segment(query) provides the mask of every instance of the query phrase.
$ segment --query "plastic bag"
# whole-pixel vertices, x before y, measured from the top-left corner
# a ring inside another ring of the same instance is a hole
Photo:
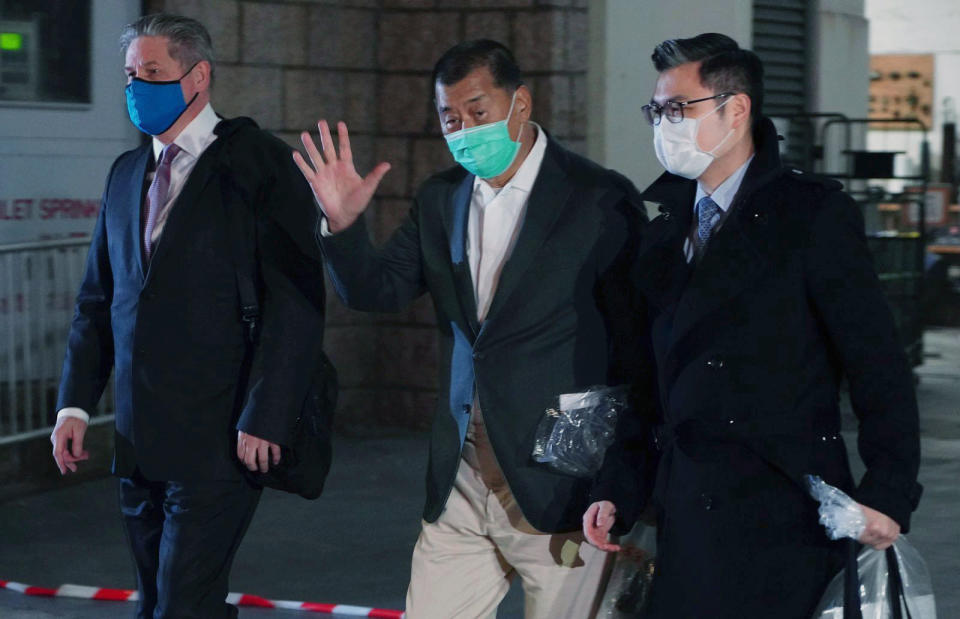
[[[606,450],[613,441],[618,417],[626,402],[626,386],[612,387],[592,387],[585,392],[560,395],[558,409],[548,409],[538,426],[534,442],[533,459],[545,463],[553,470],[578,477],[591,477],[599,470]]]
[[[597,619],[642,619],[645,615],[655,568],[656,545],[655,540],[656,528],[637,523],[628,534],[619,540],[621,550],[615,554],[614,562],[597,615]]]
[[[846,537],[857,540],[861,537],[866,525],[866,518],[859,504],[842,491],[828,484],[817,476],[807,476],[808,489],[813,498],[819,502],[820,523],[826,528],[828,537],[833,540],[840,539]]]
[[[899,600],[894,599],[894,593],[890,591],[889,566],[886,552],[865,547],[857,557],[861,611],[863,619],[888,619],[894,615],[890,604],[900,604],[903,616],[913,619],[936,619],[936,606],[929,573],[924,560],[904,535],[900,535],[892,546],[898,564],[903,593]],[[827,529],[830,539],[850,538],[857,540],[865,529],[866,519],[860,506],[845,493],[814,476],[808,476],[807,481],[811,493],[820,503],[820,521]],[[844,619],[844,574],[842,570],[829,584],[813,616],[814,619]]]

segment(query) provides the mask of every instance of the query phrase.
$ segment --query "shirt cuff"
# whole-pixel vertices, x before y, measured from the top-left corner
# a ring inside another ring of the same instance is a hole
[[[69,417],[78,419],[88,424],[89,424],[90,415],[82,409],[77,407],[67,407],[60,410],[57,415],[57,421],[63,418]]]
[[[321,237],[326,238],[332,237],[334,234],[330,231],[328,223],[326,216],[320,216],[320,231]]]

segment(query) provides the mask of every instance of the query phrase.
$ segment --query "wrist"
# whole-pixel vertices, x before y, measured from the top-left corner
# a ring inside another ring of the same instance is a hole
[[[57,416],[57,422],[59,423],[62,419],[69,418],[74,418],[79,420],[86,424],[89,424],[90,417],[88,413],[79,407],[66,407],[58,411]]]

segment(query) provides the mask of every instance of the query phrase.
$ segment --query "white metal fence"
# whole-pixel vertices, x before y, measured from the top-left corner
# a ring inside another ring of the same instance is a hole
[[[82,277],[89,240],[72,239],[0,245],[0,444],[23,440],[47,433],[53,416],[67,335],[73,314],[75,296]],[[106,389],[98,411],[88,411],[97,422],[107,421],[113,411],[113,381]]]

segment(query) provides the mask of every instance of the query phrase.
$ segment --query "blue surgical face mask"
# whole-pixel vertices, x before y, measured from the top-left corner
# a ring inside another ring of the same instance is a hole
[[[133,124],[142,132],[155,136],[163,134],[173,125],[193,102],[199,93],[194,94],[189,103],[185,101],[180,81],[194,69],[196,63],[177,80],[169,81],[149,81],[134,77],[125,88],[128,113]]]
[[[508,122],[511,116],[516,97],[515,90],[507,117],[500,121],[463,129],[445,135],[448,147],[456,162],[468,171],[480,178],[487,179],[496,177],[504,173],[514,161],[520,149],[521,142],[512,140],[509,135]]]

